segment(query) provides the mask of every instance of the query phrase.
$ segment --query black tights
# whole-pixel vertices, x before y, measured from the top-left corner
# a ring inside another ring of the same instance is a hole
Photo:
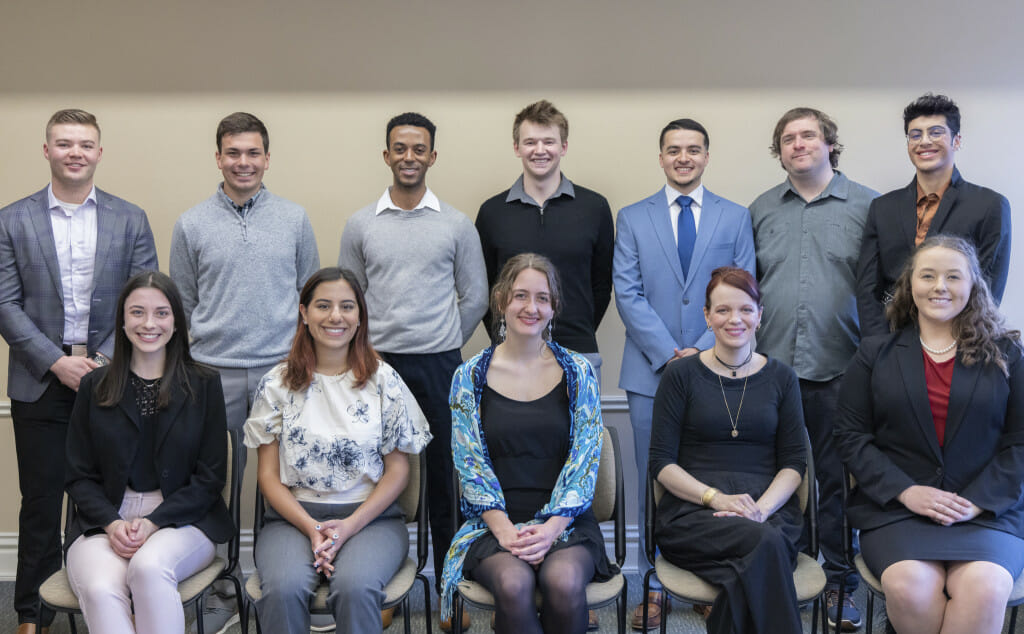
[[[583,633],[587,630],[588,618],[585,591],[586,584],[592,579],[595,569],[590,553],[580,544],[548,553],[536,572],[530,565],[507,552],[500,552],[483,559],[473,571],[473,577],[494,594],[496,607],[495,632],[499,634]],[[538,618],[534,596],[539,585],[543,605]]]

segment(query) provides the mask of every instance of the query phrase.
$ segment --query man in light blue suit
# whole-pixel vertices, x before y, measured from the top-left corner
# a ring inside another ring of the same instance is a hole
[[[673,361],[711,347],[715,341],[703,315],[705,290],[714,269],[723,266],[738,266],[755,273],[755,256],[749,210],[722,198],[703,188],[701,178],[710,159],[708,134],[704,127],[692,119],[676,119],[661,131],[659,162],[667,177],[667,185],[651,196],[618,211],[613,273],[617,309],[627,330],[619,386],[627,393],[639,479],[639,526],[643,527],[644,493],[654,397],[664,366]],[[662,617],[662,594],[652,592],[648,598],[649,618],[647,628],[657,627]],[[633,612],[633,629],[642,629],[642,604]],[[640,573],[646,572],[647,564],[641,554],[639,563]],[[641,528],[640,547],[643,553],[644,536]]]

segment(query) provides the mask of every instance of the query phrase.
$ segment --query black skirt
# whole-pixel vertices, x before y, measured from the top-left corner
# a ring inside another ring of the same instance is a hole
[[[943,526],[925,518],[912,517],[860,533],[861,552],[868,567],[876,577],[880,578],[883,571],[893,563],[906,560],[937,561],[986,561],[1003,566],[1015,580],[1024,567],[1024,540],[1004,531],[970,523],[960,523],[949,526]]]

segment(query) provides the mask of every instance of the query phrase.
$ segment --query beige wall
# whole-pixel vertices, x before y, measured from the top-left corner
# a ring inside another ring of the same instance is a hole
[[[1024,204],[1017,122],[1024,106],[1020,40],[1013,27],[1024,19],[1024,8],[1013,2],[981,3],[964,16],[959,2],[802,3],[794,0],[745,6],[733,3],[575,1],[556,3],[529,1],[499,7],[471,1],[338,3],[325,0],[288,3],[193,0],[150,7],[138,2],[7,2],[0,17],[0,125],[4,152],[0,156],[0,205],[45,186],[49,173],[41,152],[45,119],[58,107],[81,106],[100,117],[105,153],[97,174],[97,185],[143,206],[149,214],[164,271],[173,223],[181,212],[210,194],[220,178],[213,160],[213,130],[222,115],[241,108],[258,114],[270,127],[272,161],[265,183],[277,193],[305,205],[312,219],[323,263],[336,262],[340,232],[348,215],[379,196],[391,177],[380,157],[386,120],[402,110],[419,110],[438,123],[438,160],[428,179],[439,196],[472,216],[484,198],[509,186],[520,168],[511,151],[510,122],[519,107],[542,96],[553,100],[568,116],[572,127],[563,171],[575,181],[606,194],[614,210],[650,194],[664,182],[656,160],[658,130],[669,119],[691,115],[710,129],[712,160],[704,179],[710,190],[745,204],[783,177],[767,150],[771,130],[780,113],[793,105],[814,105],[836,117],[846,149],[840,166],[852,178],[884,192],[907,183],[911,175],[899,115],[906,102],[927,90],[949,92],[965,111],[960,167],[965,177],[1005,193],[1016,210]],[[0,533],[16,530],[16,472],[10,424],[0,420],[0,477],[10,485],[0,492]],[[613,308],[599,330],[606,394],[615,395],[624,329]],[[1019,324],[1024,295],[1011,281],[1003,308]],[[467,352],[485,345],[479,329]],[[1020,269],[1020,249],[1016,249],[1010,270]],[[6,364],[2,364],[0,388],[6,391]]]

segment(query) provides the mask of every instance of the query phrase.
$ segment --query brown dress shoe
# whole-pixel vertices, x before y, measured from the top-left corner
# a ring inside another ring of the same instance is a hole
[[[48,634],[50,628],[48,627],[37,628],[37,625],[33,623],[21,623],[17,629],[16,634],[38,634]]]
[[[391,607],[393,608],[388,608],[381,611],[382,623],[383,628],[388,628],[392,624],[395,608]]]
[[[587,631],[590,632],[597,631],[600,629],[600,625],[597,614],[595,610],[588,610],[588,624]]]
[[[693,604],[693,611],[700,616],[706,621],[710,616],[712,608],[711,605],[703,604]]]
[[[463,610],[462,627],[462,631],[466,631],[471,627],[471,622],[468,611]],[[444,619],[440,621],[440,627],[443,632],[453,632],[452,624],[450,619]]]
[[[662,592],[650,591],[647,598],[648,616],[646,627],[643,621],[643,603],[637,605],[632,614],[632,630],[645,631],[660,628],[662,618],[666,617],[671,610],[671,604],[666,595]]]

